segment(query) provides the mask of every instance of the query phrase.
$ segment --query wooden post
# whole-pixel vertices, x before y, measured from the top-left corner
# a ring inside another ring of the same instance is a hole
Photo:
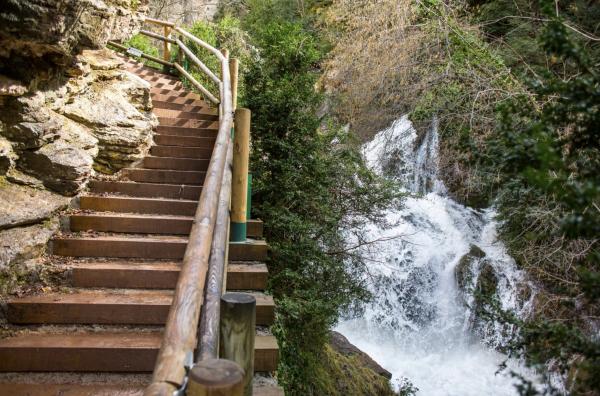
[[[186,393],[187,396],[242,396],[244,389],[244,370],[235,362],[223,359],[208,359],[199,362],[190,370],[189,377],[189,381]]]
[[[171,44],[169,42],[165,41],[163,43],[163,59],[168,62],[170,62],[171,54],[170,48]],[[171,27],[168,26],[164,26],[164,36],[168,38],[169,38],[171,31]]]
[[[254,296],[246,293],[225,293],[221,299],[221,307],[220,314],[221,318],[220,327],[220,358],[231,360],[239,364],[245,372],[244,381],[244,396],[252,396],[252,382],[254,374],[254,355],[256,312],[256,300]]]
[[[177,46],[177,62],[185,68],[184,58],[184,54],[183,51],[180,46]],[[182,41],[184,37],[180,37],[180,41]]]
[[[234,126],[235,124],[234,142],[234,146],[232,190],[231,211],[231,231],[230,240],[233,242],[242,242],[246,240],[247,232],[247,197],[250,141],[250,122],[251,114],[250,110],[244,108],[235,110]]]
[[[237,109],[237,100],[238,86],[238,82],[239,62],[237,58],[231,58],[229,64],[231,81],[232,99],[232,107],[234,111]]]

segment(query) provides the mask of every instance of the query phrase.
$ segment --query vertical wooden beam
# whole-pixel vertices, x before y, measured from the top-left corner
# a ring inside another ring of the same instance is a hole
[[[190,370],[189,377],[189,381],[186,393],[187,396],[242,396],[244,389],[244,370],[235,362],[223,359],[208,359],[199,362]]]
[[[169,42],[165,41],[163,43],[163,59],[168,62],[170,62],[171,54],[171,45]],[[164,26],[164,36],[168,38],[170,37],[172,27],[168,26]]]
[[[239,64],[238,58],[232,58],[229,63],[230,71],[231,82],[232,96],[232,107],[234,111],[237,109],[238,80]]]
[[[242,242],[246,240],[247,232],[247,228],[246,224],[247,220],[247,200],[248,178],[249,160],[250,138],[250,124],[251,112],[247,109],[239,109],[235,111],[234,123],[235,127],[234,142],[232,191],[231,210],[231,231],[230,240],[233,242]]]
[[[235,362],[241,366],[245,373],[244,378],[244,396],[252,396],[252,382],[254,374],[254,355],[256,312],[256,300],[254,296],[246,293],[225,293],[221,299],[220,347],[220,354],[221,358],[230,360]]]

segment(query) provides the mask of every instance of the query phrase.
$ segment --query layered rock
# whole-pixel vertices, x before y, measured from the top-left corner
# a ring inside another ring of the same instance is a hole
[[[113,173],[141,158],[149,148],[152,128],[158,123],[152,114],[148,83],[121,68],[123,61],[111,51],[104,48],[108,40],[128,39],[139,27],[147,0],[4,0],[0,6],[0,295],[13,290],[19,279],[29,279],[41,271],[44,253],[51,237],[58,227],[57,213],[67,207],[73,196],[83,189],[95,172]]]
[[[52,74],[51,70],[68,66],[72,61],[74,55],[84,48],[102,48],[108,40],[128,39],[139,27],[142,13],[145,9],[146,1],[130,0],[4,0],[0,12],[0,56],[5,74],[23,80],[42,80]]]
[[[45,90],[18,96],[4,97],[0,117],[3,126],[0,130],[3,139],[0,143],[0,175],[9,173],[9,179],[23,183],[22,178],[11,177],[9,172],[12,168],[39,179],[45,187],[65,195],[73,195],[83,188],[95,169],[105,173],[112,173],[141,158],[149,147],[152,129],[156,124],[156,119],[152,114],[148,83],[136,76],[119,68],[123,61],[108,49],[98,50],[87,50],[78,55],[76,65],[67,71],[62,84],[55,84]]]

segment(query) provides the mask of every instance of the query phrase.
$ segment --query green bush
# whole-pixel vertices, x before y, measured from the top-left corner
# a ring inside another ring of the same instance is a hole
[[[287,15],[285,11],[265,13],[264,5],[249,9],[242,25],[251,33],[252,44],[257,47],[261,58],[250,64],[245,76],[246,104],[252,111],[252,142],[251,167],[254,174],[253,215],[265,221],[265,235],[272,249],[269,261],[270,289],[277,301],[277,317],[273,330],[279,341],[281,358],[277,377],[289,395],[326,395],[331,386],[331,374],[326,363],[329,330],[335,323],[341,310],[369,297],[362,283],[365,266],[360,257],[355,257],[345,236],[359,232],[366,218],[378,220],[382,209],[391,203],[396,195],[391,185],[376,176],[366,168],[359,151],[359,144],[351,135],[316,115],[324,99],[315,89],[326,45],[299,19],[278,19],[275,15]],[[266,2],[271,8],[288,2]]]

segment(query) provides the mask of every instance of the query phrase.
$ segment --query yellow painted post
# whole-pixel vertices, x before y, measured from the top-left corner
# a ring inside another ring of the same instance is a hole
[[[232,187],[231,208],[231,227],[230,240],[233,242],[242,242],[246,240],[247,230],[247,199],[248,177],[249,161],[250,139],[250,126],[251,114],[250,110],[241,108],[235,111],[234,123],[235,127],[233,153]]]
[[[165,41],[163,43],[163,60],[170,62],[171,54],[171,45],[169,42]],[[168,39],[171,33],[171,27],[167,26],[164,26],[164,36]]]

